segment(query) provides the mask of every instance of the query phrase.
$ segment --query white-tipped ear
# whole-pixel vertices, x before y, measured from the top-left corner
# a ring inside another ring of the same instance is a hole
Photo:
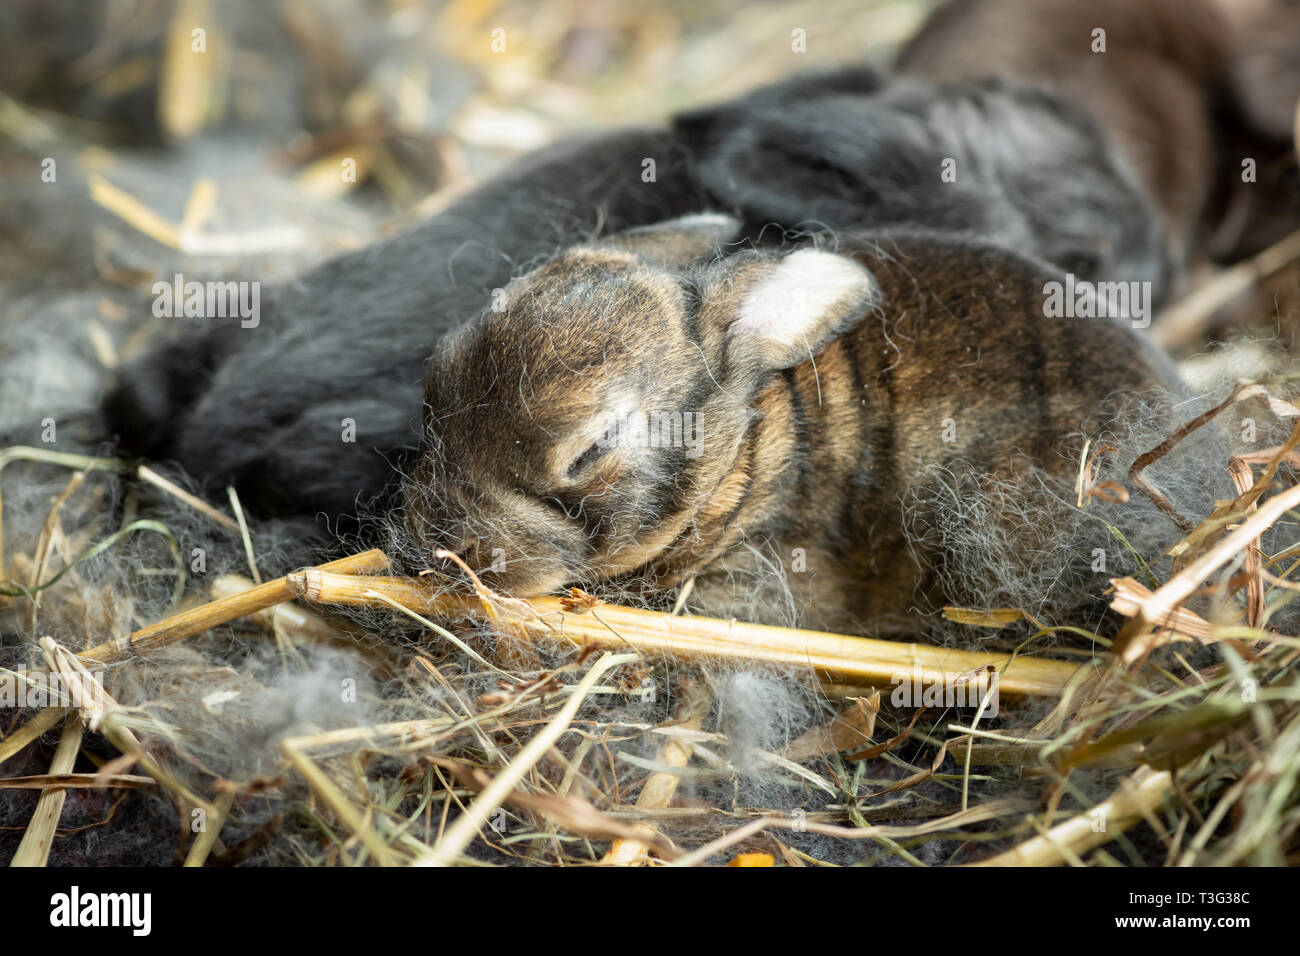
[[[769,370],[785,369],[809,359],[862,313],[879,295],[878,286],[868,270],[851,258],[812,249],[793,252],[785,257],[743,294],[737,315],[728,329],[729,347],[739,347],[757,354],[761,365]]]
[[[740,223],[730,216],[718,213],[698,213],[633,229],[606,240],[608,246],[634,253],[652,262],[668,266],[684,266],[697,259],[714,253],[718,245],[735,239],[740,230]]]

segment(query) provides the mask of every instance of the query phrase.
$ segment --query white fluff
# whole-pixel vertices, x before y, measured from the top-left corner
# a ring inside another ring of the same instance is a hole
[[[829,316],[848,311],[853,304],[867,304],[877,296],[879,291],[874,279],[866,269],[852,259],[815,249],[802,249],[789,254],[746,296],[732,330],[733,334],[754,335],[784,351],[792,351],[803,347],[806,340],[821,339]]]

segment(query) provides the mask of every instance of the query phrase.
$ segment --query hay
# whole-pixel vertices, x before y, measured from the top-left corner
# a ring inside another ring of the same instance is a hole
[[[1085,863],[1123,854],[1150,862],[1284,862],[1297,828],[1293,791],[1300,768],[1300,637],[1234,621],[1205,619],[1183,605],[1205,584],[1243,596],[1253,580],[1271,612],[1293,592],[1294,546],[1247,565],[1245,556],[1300,505],[1300,486],[1277,487],[1286,447],[1253,457],[1262,481],[1240,482],[1232,522],[1217,537],[1197,527],[1178,545],[1182,566],[1152,591],[1131,580],[1115,581],[1114,607],[1129,619],[1114,653],[1096,651],[1083,663],[996,651],[973,652],[696,618],[603,604],[580,593],[524,601],[436,589],[428,580],[385,577],[387,557],[371,551],[260,584],[220,577],[211,600],[80,652],[80,661],[148,671],[159,657],[219,625],[250,615],[295,654],[371,645],[357,629],[374,627],[376,610],[401,606],[409,614],[383,617],[398,642],[366,666],[400,672],[390,685],[384,719],[280,737],[276,773],[243,780],[195,770],[211,757],[191,748],[193,729],[171,723],[167,703],[124,708],[106,693],[72,711],[52,706],[28,717],[0,740],[0,757],[8,764],[63,719],[65,734],[45,773],[13,774],[8,786],[42,791],[17,859],[40,864],[54,842],[62,794],[72,787],[138,788],[149,783],[212,822],[182,848],[189,866],[230,858],[220,830],[248,831],[238,817],[252,795],[274,794],[279,813],[309,820],[319,844],[295,833],[284,852],[301,862],[448,863],[493,861],[589,865],[702,864],[758,852],[798,865],[848,858],[925,863],[917,852],[955,840],[977,848],[960,861],[992,866]],[[984,667],[999,669],[1003,712],[994,723],[978,711],[966,723],[889,704],[890,687],[913,669],[947,687]],[[107,734],[143,773],[112,762],[96,773],[73,772],[77,749],[91,728]],[[730,694],[724,674],[749,675],[741,699],[760,709],[738,722],[707,716]],[[1223,663],[1189,664],[1172,641],[1199,646],[1226,642]],[[984,627],[1006,626],[1021,614],[950,609],[949,617]],[[788,696],[797,686],[818,701],[848,695],[850,710],[837,717]],[[289,603],[368,608],[359,620],[333,620]],[[90,492],[79,483],[55,498],[45,529]],[[57,585],[37,590],[50,604],[75,587],[84,565],[74,564]],[[637,708],[636,699],[662,686],[671,691],[672,713]],[[64,649],[47,641],[48,672],[84,671]],[[1036,801],[1006,789],[1007,772],[1047,785]],[[198,663],[197,688],[224,686],[225,665]],[[784,713],[775,738],[749,727],[766,709]],[[719,782],[753,803],[710,804]],[[58,573],[48,533],[39,544],[46,575]],[[428,625],[423,639],[396,624],[410,614]],[[1138,825],[1149,831],[1141,847],[1123,835]],[[235,535],[229,545],[237,560],[247,536]],[[85,460],[54,461],[84,475]],[[920,761],[917,742],[936,749]]]
[[[1170,551],[1134,541],[1138,572],[1113,580],[1112,610],[1129,620],[1114,651],[1086,641],[1095,621],[1054,622],[1051,630],[1083,642],[1046,645],[1028,594],[1012,556],[962,564],[989,606],[946,609],[946,617],[979,651],[751,626],[552,597],[514,603],[487,592],[437,593],[424,580],[388,578],[386,556],[374,551],[279,577],[274,535],[234,504],[233,516],[145,464],[41,449],[0,450],[0,616],[0,681],[67,675],[87,692],[74,708],[47,702],[0,712],[0,827],[0,851],[22,866],[86,854],[86,834],[99,835],[97,862],[533,865],[1111,864],[1215,865],[1300,863],[1300,640],[1294,608],[1298,487],[1284,447],[1292,422],[1275,380],[1265,409],[1280,422],[1252,453],[1192,464],[1181,483],[1232,478],[1237,495],[1214,511],[1181,514],[1192,524]],[[806,21],[813,46],[846,59],[910,35],[923,12],[914,3],[798,2],[735,18],[748,32],[682,28],[672,17],[628,8],[593,57],[566,62],[557,18],[523,4],[506,5],[528,40],[491,59],[481,37],[500,5],[454,4],[411,37],[483,60],[482,93],[446,104],[452,121],[430,126],[425,50],[304,103],[289,118],[262,111],[244,128],[308,131],[274,157],[289,172],[266,190],[217,188],[204,168],[144,166],[102,148],[107,128],[0,97],[0,129],[35,157],[59,153],[64,188],[79,189],[67,144],[83,143],[84,202],[42,217],[41,244],[94,263],[93,305],[6,299],[12,313],[26,306],[42,335],[6,365],[0,407],[17,423],[66,406],[16,372],[117,366],[159,332],[156,324],[119,329],[130,293],[195,255],[223,274],[273,252],[272,273],[288,274],[327,248],[355,246],[375,234],[374,220],[327,204],[338,194],[372,189],[411,218],[441,209],[504,151],[573,124],[640,120],[772,79],[771,39]],[[225,100],[233,63],[182,56],[188,5],[160,29],[157,127],[169,139],[197,137],[241,103]],[[1296,267],[1295,235],[1203,285],[1150,330],[1167,343],[1197,347],[1220,313]],[[273,70],[310,67],[323,85],[339,83],[358,60],[327,21],[290,12],[295,58],[243,40],[239,63],[257,88],[276,89]],[[1073,515],[1156,502],[1169,485],[1105,472],[1114,444],[1080,459]],[[1000,674],[1001,709],[895,706],[892,679],[915,672],[942,691],[992,665]],[[97,90],[129,79],[107,43],[75,66]],[[82,287],[17,244],[4,268]],[[1263,347],[1201,356],[1205,363],[1246,356],[1227,378],[1266,376]],[[1281,335],[1294,320],[1270,302],[1241,324]],[[186,569],[191,544],[209,553],[207,575]],[[358,184],[337,177],[343,156],[357,159]],[[1140,449],[1155,454],[1178,435],[1158,435]],[[20,192],[15,217],[37,208]],[[956,543],[987,551],[988,535]],[[403,100],[401,116],[372,108]],[[1026,502],[1025,518],[1051,518]],[[1250,399],[1240,388],[1224,409]]]

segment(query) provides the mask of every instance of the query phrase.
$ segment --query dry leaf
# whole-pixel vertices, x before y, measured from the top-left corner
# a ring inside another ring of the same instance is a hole
[[[809,730],[789,745],[782,753],[783,758],[796,763],[801,763],[813,758],[862,747],[869,743],[874,733],[875,722],[880,706],[880,695],[878,691],[869,698],[853,698],[851,705],[834,718],[829,724]]]

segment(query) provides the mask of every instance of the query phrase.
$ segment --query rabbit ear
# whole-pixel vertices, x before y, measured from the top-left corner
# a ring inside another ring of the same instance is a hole
[[[718,244],[733,240],[741,230],[738,221],[724,214],[712,213],[700,213],[633,229],[606,240],[605,245],[633,253],[655,264],[670,267],[684,266],[699,258],[715,253]]]
[[[880,291],[870,272],[851,258],[823,251],[807,249],[793,252],[769,266],[740,295],[726,333],[726,351],[741,365],[749,365],[761,374],[789,368],[811,358],[855,320],[879,297]]]

